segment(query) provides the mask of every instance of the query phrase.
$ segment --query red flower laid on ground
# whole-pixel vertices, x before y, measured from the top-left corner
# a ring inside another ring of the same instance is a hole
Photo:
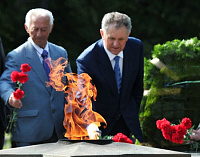
[[[133,141],[125,135],[122,133],[117,133],[115,136],[107,135],[103,137],[99,136],[99,139],[106,139],[113,140],[115,142],[121,142],[133,144]]]
[[[112,139],[114,142],[121,142],[128,143],[132,144],[134,142],[132,140],[125,135],[121,133],[116,134]]]

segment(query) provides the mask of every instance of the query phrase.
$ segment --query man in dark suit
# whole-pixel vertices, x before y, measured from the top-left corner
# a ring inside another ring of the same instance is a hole
[[[17,115],[16,127],[13,128],[12,132],[13,140],[16,144],[16,146],[25,146],[44,143],[55,142],[59,139],[64,138],[64,134],[65,130],[63,126],[64,114],[64,92],[60,92],[47,86],[46,82],[48,82],[48,76],[43,65],[44,55],[52,59],[52,60],[56,60],[61,57],[68,59],[68,55],[66,50],[62,47],[49,42],[48,41],[48,37],[51,32],[53,28],[53,22],[54,18],[51,12],[45,9],[33,9],[28,12],[25,19],[25,28],[30,37],[28,39],[25,43],[20,46],[9,53],[8,53],[5,65],[6,68],[0,79],[0,93],[7,106],[11,109],[18,108]],[[24,92],[24,97],[21,99],[15,99],[12,92],[16,90],[16,84],[11,81],[10,76],[13,71],[20,71],[20,66],[25,63],[28,63],[31,67],[31,71],[28,72],[28,81],[22,85],[21,90],[25,91]],[[71,72],[71,68],[68,61],[68,65],[65,72]]]
[[[5,110],[6,108],[2,99],[0,97],[0,149],[2,149],[4,144],[4,136],[5,138],[4,134],[6,125],[6,119]],[[3,46],[3,45],[0,37],[0,77],[3,72],[5,67],[5,56]]]
[[[127,15],[120,13],[116,12],[112,12],[105,15],[102,20],[102,27],[100,31],[102,38],[84,50],[76,60],[78,69],[77,68],[78,74],[83,73],[88,73],[96,86],[97,90],[97,98],[96,102],[93,102],[93,109],[99,113],[104,117],[107,122],[107,126],[106,129],[100,128],[102,132],[102,136],[109,135],[114,135],[120,132],[130,137],[131,132],[140,142],[143,142],[143,138],[138,116],[141,102],[143,95],[143,68],[144,64],[143,51],[143,46],[142,42],[138,39],[129,36],[131,31],[131,19]],[[118,61],[114,60],[118,57]],[[114,76],[118,74],[118,77]]]

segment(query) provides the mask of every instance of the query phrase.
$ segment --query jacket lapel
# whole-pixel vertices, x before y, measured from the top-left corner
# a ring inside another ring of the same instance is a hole
[[[55,49],[54,46],[53,47],[51,43],[49,43],[49,51],[51,59],[55,61],[56,60],[60,57],[60,53],[56,52],[59,50],[57,49]]]
[[[101,74],[108,83],[109,87],[110,85],[111,90],[116,97],[118,97],[118,93],[117,86],[116,82],[115,77],[114,71],[110,62],[109,58],[106,53],[103,46],[103,40],[101,40],[99,44],[100,44],[100,48],[101,50],[97,52],[97,57],[99,69]],[[116,83],[113,83],[114,82]]]
[[[129,76],[130,71],[129,73],[129,67],[132,66],[128,64],[130,63],[128,60],[129,58],[127,53],[124,49],[123,54],[124,54],[123,63],[123,73],[122,78],[121,89],[121,93],[127,93],[125,92],[127,85],[128,87],[128,82],[130,81],[128,81],[130,78],[130,74]]]
[[[121,100],[119,101],[125,102],[126,96],[126,92],[130,85],[130,82],[133,81],[134,81],[134,77],[132,71],[131,73],[131,69],[132,69],[136,68],[134,62],[135,64],[134,59],[134,53],[132,49],[131,52],[127,46],[126,46],[124,50],[123,51],[124,56],[123,63],[123,73],[122,80],[121,91],[122,95],[121,96]]]

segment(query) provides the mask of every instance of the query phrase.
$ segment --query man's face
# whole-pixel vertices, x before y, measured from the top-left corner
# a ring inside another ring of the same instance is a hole
[[[119,28],[116,29],[114,26],[115,25],[110,25],[107,31],[108,32],[103,32],[102,28],[100,31],[100,35],[101,33],[102,38],[104,41],[105,46],[111,53],[116,55],[123,50],[125,46],[128,39],[128,37],[130,33],[128,34],[127,35],[127,30],[125,26],[123,26]]]
[[[42,48],[46,48],[44,47],[46,46],[49,34],[51,33],[53,26],[52,27],[52,28],[50,28],[49,19],[48,17],[40,17],[32,16],[32,18],[29,28],[25,25],[25,28],[30,37],[31,37],[35,44]]]

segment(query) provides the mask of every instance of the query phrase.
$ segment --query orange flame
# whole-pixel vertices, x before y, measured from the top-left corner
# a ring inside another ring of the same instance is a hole
[[[62,58],[62,57],[55,61],[51,60],[51,65],[49,64],[51,68],[50,78],[50,82],[46,82],[49,87],[50,85],[58,91],[64,91],[66,97],[65,98],[67,102],[65,105],[65,110],[64,108],[65,115],[64,119],[63,124],[66,130],[65,137],[69,138],[67,139],[78,140],[89,139],[87,130],[86,129],[87,126],[93,123],[97,125],[99,127],[101,122],[106,124],[106,123],[105,119],[98,113],[93,111],[92,108],[92,97],[94,101],[96,101],[97,91],[96,87],[92,84],[92,80],[90,76],[88,74],[84,73],[83,73],[79,75],[72,73],[65,73],[65,69],[68,61],[64,58]],[[68,81],[68,83],[64,80],[64,76],[66,76]]]

